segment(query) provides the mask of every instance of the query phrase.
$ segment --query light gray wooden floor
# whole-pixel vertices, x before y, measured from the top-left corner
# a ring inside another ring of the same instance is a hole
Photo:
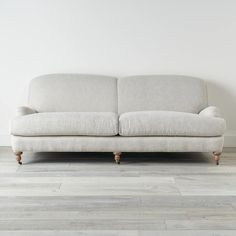
[[[0,236],[16,235],[21,236],[50,236],[55,235],[60,236],[89,235],[116,236],[120,235],[137,236],[158,236],[187,235],[202,236],[227,236],[236,235],[236,149],[227,149],[223,154],[220,166],[215,165],[210,154],[200,154],[180,153],[176,154],[156,153],[123,154],[121,165],[114,164],[112,153],[24,153],[23,158],[23,165],[19,167],[9,147],[0,147]]]

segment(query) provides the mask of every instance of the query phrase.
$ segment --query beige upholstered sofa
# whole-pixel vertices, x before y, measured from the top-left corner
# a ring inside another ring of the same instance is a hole
[[[120,163],[120,152],[212,152],[217,164],[218,164],[224,141],[223,135],[225,130],[225,120],[221,118],[218,109],[212,106],[208,106],[206,83],[200,79],[185,76],[169,75],[156,75],[134,76],[119,79],[107,76],[75,74],[50,74],[33,79],[30,84],[29,90],[28,107],[19,107],[17,116],[11,121],[12,148],[17,157],[17,161],[21,164],[21,155],[24,151],[45,152],[114,152],[116,163]]]

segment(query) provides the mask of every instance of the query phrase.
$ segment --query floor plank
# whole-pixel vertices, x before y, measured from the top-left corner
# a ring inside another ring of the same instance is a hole
[[[136,236],[169,235],[222,236],[236,235],[236,149],[226,149],[223,154],[220,166],[215,166],[210,154],[188,153],[123,153],[121,166],[114,164],[112,153],[24,153],[22,166],[18,166],[9,147],[0,147],[0,235],[33,236],[44,235],[48,236],[57,235],[66,235],[70,236],[79,235],[106,235],[116,236],[123,235]]]

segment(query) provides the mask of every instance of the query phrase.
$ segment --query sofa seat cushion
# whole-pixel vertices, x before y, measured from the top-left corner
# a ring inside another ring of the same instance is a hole
[[[118,117],[116,113],[110,112],[52,112],[46,113],[38,113],[22,116],[17,117],[12,120],[11,127],[11,134],[15,135],[24,136],[56,136],[77,135],[100,136],[113,136],[118,134]]]
[[[163,111],[143,111],[139,112],[132,112],[124,113],[120,116],[119,123],[119,134],[123,136],[188,136],[195,137],[216,136],[220,136],[224,134],[225,128],[225,123],[224,119],[220,118],[201,116],[197,114],[181,112]]]

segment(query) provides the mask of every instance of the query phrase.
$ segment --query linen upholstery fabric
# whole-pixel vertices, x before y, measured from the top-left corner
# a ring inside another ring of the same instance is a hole
[[[24,151],[45,152],[115,152],[214,152],[222,152],[224,138],[222,136],[218,137],[122,137],[118,136],[108,137],[100,137],[78,136],[58,136],[48,137],[50,136],[42,137],[30,137],[12,136],[12,146],[14,152]]]
[[[190,136],[188,137],[220,136],[224,134],[225,128],[225,123],[224,119],[220,118],[201,116],[197,114],[187,113],[182,112],[164,111],[144,111],[142,112],[131,112],[122,114],[119,119],[119,134],[122,136]]]
[[[49,113],[38,113],[17,117],[12,120],[11,127],[11,134],[15,135],[26,136],[42,136],[65,135],[79,135],[102,136],[110,136],[117,135],[118,131],[118,117],[116,113],[108,112],[53,112]]]
[[[38,112],[37,111],[29,107],[23,106],[19,107],[18,107],[16,111],[16,116],[21,116],[31,114]]]
[[[82,112],[117,112],[117,79],[112,77],[107,76],[93,75],[71,74],[52,74],[38,77],[32,80],[30,84],[29,91],[29,97],[28,101],[29,107],[33,108],[39,112]]]
[[[164,110],[169,111],[178,111],[183,112],[198,113],[207,106],[207,96],[206,87],[204,81],[200,79],[191,77],[184,76],[170,75],[147,75],[145,76],[134,76],[122,78],[118,80],[118,110],[120,114],[127,112],[138,111]]]
[[[17,115],[11,122],[12,148],[14,152],[32,151],[37,152],[109,152],[222,152],[224,140],[223,134],[225,127],[225,121],[221,119],[217,107],[207,107],[207,101],[206,86],[202,80],[186,76],[164,75],[135,76],[119,79],[107,76],[72,74],[53,74],[39,77],[32,80],[29,90],[28,107],[22,107],[17,110]],[[119,105],[120,123],[120,137],[119,130],[118,104]]]
[[[199,115],[209,117],[221,117],[221,114],[219,108],[218,108],[214,106],[209,106],[207,107],[201,111],[200,111]]]

